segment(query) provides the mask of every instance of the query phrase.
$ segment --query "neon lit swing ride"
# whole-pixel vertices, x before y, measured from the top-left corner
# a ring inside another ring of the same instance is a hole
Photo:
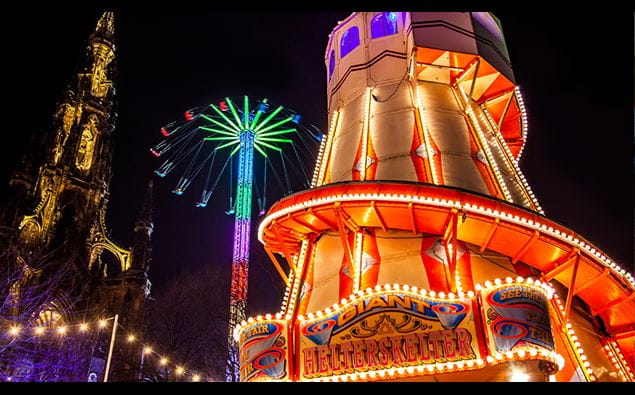
[[[267,188],[270,183],[285,195],[291,194],[294,189],[302,189],[310,187],[310,178],[305,169],[304,163],[313,163],[323,135],[315,126],[302,122],[299,114],[282,106],[274,105],[267,99],[258,100],[251,108],[249,96],[234,100],[226,98],[222,101],[191,109],[184,113],[184,119],[172,122],[160,129],[165,139],[149,150],[156,157],[166,158],[155,173],[162,178],[178,167],[184,170],[173,192],[181,196],[201,173],[206,174],[197,207],[205,208],[224,175],[229,172],[229,210],[225,213],[235,216],[230,303],[230,313],[226,381],[239,381],[238,359],[238,348],[233,336],[234,327],[246,318],[250,234],[252,211],[252,191],[256,190],[259,215],[265,215]],[[233,157],[238,153],[238,169],[234,196]],[[255,150],[265,164],[254,168]],[[273,174],[276,183],[267,181],[267,167]],[[291,186],[299,183],[298,188]]]

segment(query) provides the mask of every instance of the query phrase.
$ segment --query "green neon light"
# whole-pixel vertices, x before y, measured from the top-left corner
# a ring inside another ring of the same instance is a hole
[[[258,141],[262,141],[277,142],[291,143],[293,141],[290,139],[270,138],[265,137],[265,138],[258,137]]]
[[[245,129],[249,129],[249,112],[248,97],[246,96],[244,96],[244,111],[243,115],[244,121],[244,127]]]
[[[232,156],[240,149],[240,145],[239,145],[233,149],[230,154],[230,156]]]
[[[221,123],[210,117],[203,114],[201,114],[202,117],[207,120],[217,125],[218,126],[222,127],[227,130],[235,133],[237,131],[233,129],[224,124]]]
[[[278,122],[273,125],[267,127],[258,131],[258,133],[262,133],[270,130],[276,127],[284,124],[291,121],[293,118],[294,117],[289,117],[287,118],[282,120]]]
[[[236,111],[234,106],[232,102],[229,98],[226,98],[226,100],[235,119],[241,129],[243,129],[244,128]]]
[[[230,133],[230,132],[223,131],[216,129],[201,126],[200,129],[212,132],[216,132],[215,133],[229,136],[233,136],[238,137],[238,134],[235,132]]]
[[[216,147],[215,149],[217,150],[233,145],[238,143],[239,141],[236,140],[228,143],[226,143]]]
[[[224,113],[213,104],[210,104],[210,108],[211,107],[229,124],[234,127],[236,131],[240,131],[240,127],[236,126]]]
[[[258,140],[258,141],[255,142],[256,145],[260,144],[269,148],[273,149],[277,151],[283,151],[280,148],[270,144]]]
[[[266,118],[265,119],[259,126],[253,129],[256,133],[274,117],[284,108],[281,106],[280,106]]]
[[[283,130],[275,131],[262,134],[258,134],[258,137],[267,137],[277,135],[292,133],[298,131],[295,129],[285,129]]]
[[[266,158],[267,157],[269,156],[265,153],[265,151],[260,148],[257,144],[254,144],[254,148],[262,155]]]

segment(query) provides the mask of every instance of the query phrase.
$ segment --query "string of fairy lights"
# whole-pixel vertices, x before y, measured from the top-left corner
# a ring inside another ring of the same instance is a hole
[[[13,338],[17,338],[21,336],[32,336],[40,338],[44,341],[47,334],[61,338],[74,334],[87,334],[92,330],[105,330],[110,326],[108,321],[113,321],[115,317],[108,317],[88,322],[84,321],[79,323],[52,325],[24,326],[17,324],[10,325],[6,331],[6,335]],[[183,378],[187,381],[197,382],[204,381],[214,381],[209,377],[205,377],[199,372],[192,370],[188,370],[186,366],[175,362],[176,358],[171,358],[168,354],[157,352],[153,346],[144,342],[133,333],[127,330],[118,323],[115,343],[123,337],[126,345],[136,345],[140,346],[144,361],[150,357],[155,357],[158,365],[169,373],[169,369],[171,368],[176,378]]]

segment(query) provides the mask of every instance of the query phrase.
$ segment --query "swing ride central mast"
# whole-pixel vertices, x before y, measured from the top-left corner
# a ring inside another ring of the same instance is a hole
[[[254,143],[254,133],[250,130],[245,130],[240,135],[239,164],[237,188],[236,194],[235,225],[233,251],[232,274],[230,307],[229,344],[229,356],[226,377],[227,381],[238,381],[236,374],[238,363],[238,348],[233,336],[233,330],[237,324],[246,318],[249,254],[253,177]]]

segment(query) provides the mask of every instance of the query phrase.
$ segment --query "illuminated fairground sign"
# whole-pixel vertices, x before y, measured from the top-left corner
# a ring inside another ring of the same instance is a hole
[[[484,314],[484,321],[488,343],[489,354],[502,353],[525,347],[542,348],[550,351],[554,351],[554,341],[551,330],[549,311],[549,303],[544,290],[537,286],[526,284],[502,284],[481,290],[481,301]]]
[[[243,330],[240,336],[240,376],[243,381],[263,381],[278,380],[282,381],[288,378],[289,374],[289,335],[286,321],[267,321],[255,324],[248,327]]]
[[[437,299],[421,297],[414,294],[387,293],[367,296],[330,315],[314,320],[300,322],[298,329],[299,344],[298,353],[299,380],[356,372],[364,372],[389,368],[457,361],[477,360],[480,356],[474,320],[473,307],[474,302],[468,299]]]
[[[387,285],[355,293],[341,303],[306,316],[279,313],[250,319],[237,328],[236,334],[240,347],[241,381],[340,381],[374,379],[395,379],[406,377],[443,374],[491,367],[513,361],[540,360],[552,365],[554,372],[563,368],[564,358],[555,352],[555,341],[551,330],[550,301],[553,289],[546,284],[532,279],[521,279],[514,280],[510,278],[475,286],[477,293],[469,291],[458,296],[417,289],[406,285]]]

